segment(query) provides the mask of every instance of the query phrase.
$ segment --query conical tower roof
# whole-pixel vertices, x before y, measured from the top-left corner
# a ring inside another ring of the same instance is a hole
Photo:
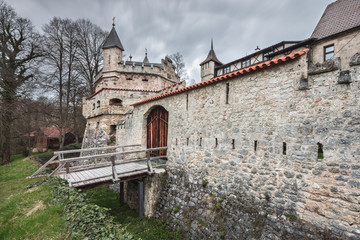
[[[115,25],[114,23],[112,29],[110,33],[107,37],[103,45],[102,49],[113,48],[111,47],[116,47],[124,51],[124,49],[120,40],[115,29]]]
[[[147,55],[147,49],[145,49],[145,56],[143,62],[145,63],[149,63],[149,61]]]
[[[207,58],[199,65],[202,65],[208,62],[213,61],[217,64],[223,65],[222,64],[217,58],[214,50],[213,49],[213,40],[211,40],[211,48],[209,52]]]

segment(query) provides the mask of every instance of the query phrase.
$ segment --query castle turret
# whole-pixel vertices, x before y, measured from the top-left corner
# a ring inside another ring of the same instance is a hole
[[[104,61],[103,70],[106,71],[110,70],[114,70],[117,68],[118,64],[122,59],[124,49],[115,29],[115,24],[113,24],[112,30],[106,39],[104,43],[102,48],[104,52]]]
[[[201,81],[206,81],[214,77],[215,73],[215,67],[216,67],[223,64],[217,59],[214,49],[213,51],[213,40],[211,40],[211,48],[206,59],[200,64],[201,68]]]

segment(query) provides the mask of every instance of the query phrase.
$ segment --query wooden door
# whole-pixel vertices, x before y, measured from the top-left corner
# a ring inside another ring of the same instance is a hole
[[[147,119],[147,148],[167,147],[168,122],[168,113],[163,107],[159,106],[152,110]],[[160,150],[158,151],[153,151],[152,150],[151,155],[155,156],[159,156],[166,155],[167,150]]]

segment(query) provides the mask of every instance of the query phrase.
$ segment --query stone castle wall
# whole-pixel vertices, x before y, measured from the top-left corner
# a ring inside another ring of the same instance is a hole
[[[146,118],[152,108],[159,105],[164,107],[169,112],[168,153],[168,175],[155,216],[164,219],[175,228],[180,227],[186,231],[189,239],[219,238],[240,239],[333,239],[339,238],[360,239],[360,161],[360,65],[351,65],[345,61],[340,62],[341,68],[319,73],[308,74],[307,56],[304,55],[295,60],[251,73],[239,77],[136,106],[133,113],[126,116],[123,128],[117,131],[117,139],[120,145],[140,143],[146,148]],[[339,84],[338,80],[345,64],[352,83]],[[323,145],[324,159],[318,159],[318,144]],[[307,88],[299,88],[305,78],[307,84]],[[133,136],[128,139],[122,136]],[[225,95],[228,87],[229,95]]]

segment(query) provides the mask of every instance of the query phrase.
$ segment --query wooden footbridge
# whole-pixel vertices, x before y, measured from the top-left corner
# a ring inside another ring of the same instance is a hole
[[[168,148],[165,147],[146,149],[139,149],[140,145],[126,145],[122,146],[113,146],[93,148],[73,150],[55,152],[53,157],[35,172],[31,177],[50,176],[57,176],[67,180],[70,186],[78,188],[91,188],[103,185],[107,185],[131,180],[140,179],[155,173],[155,168],[162,166],[161,161],[165,160],[167,155],[159,156],[157,154]],[[56,164],[58,166],[49,174],[42,174],[47,167]],[[81,155],[76,157],[73,155]]]

